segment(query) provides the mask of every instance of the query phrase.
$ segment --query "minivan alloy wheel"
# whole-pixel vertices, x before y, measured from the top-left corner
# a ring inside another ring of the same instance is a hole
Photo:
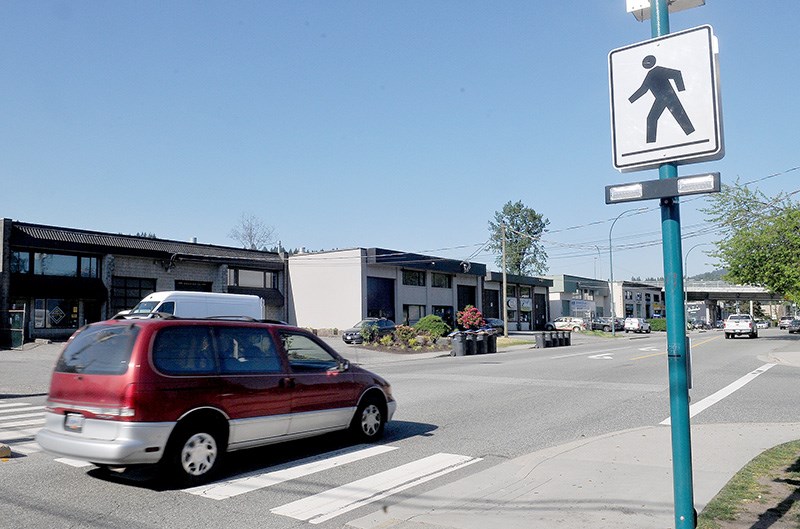
[[[381,411],[376,405],[372,403],[365,407],[361,415],[361,427],[364,434],[369,437],[375,436],[380,430],[382,423]]]
[[[181,462],[183,469],[188,475],[195,476],[201,476],[205,474],[214,467],[218,454],[218,449],[216,441],[212,435],[205,433],[196,433],[187,439],[181,450]]]

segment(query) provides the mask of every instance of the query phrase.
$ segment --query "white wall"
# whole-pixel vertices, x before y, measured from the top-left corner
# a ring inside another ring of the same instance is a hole
[[[289,305],[289,323],[303,327],[344,329],[350,327],[364,317],[366,309],[366,279],[363,249],[346,250],[290,256],[288,260],[289,280],[289,292],[287,296]]]

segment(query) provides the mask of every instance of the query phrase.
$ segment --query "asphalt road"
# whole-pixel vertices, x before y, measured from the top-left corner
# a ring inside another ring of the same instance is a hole
[[[267,486],[247,477],[330,459],[329,452],[363,454],[339,435],[240,452],[230,458],[223,481],[235,480],[248,491],[216,500],[180,490],[163,489],[145,469],[107,476],[91,465],[60,461],[38,450],[31,438],[37,425],[12,425],[35,420],[45,400],[48,373],[55,360],[57,346],[46,346],[26,351],[0,351],[0,441],[11,445],[14,457],[0,462],[0,491],[4,506],[0,529],[67,527],[106,528],[269,527],[279,529],[312,526],[339,528],[367,514],[537,450],[616,431],[659,424],[669,417],[669,389],[664,334],[620,335],[617,339],[576,337],[572,346],[546,349],[521,348],[488,355],[461,357],[376,353],[330,340],[345,356],[385,376],[391,382],[399,405],[395,419],[388,427],[379,453]],[[784,422],[800,422],[800,387],[796,382],[800,368],[779,365],[767,370],[717,401],[718,392],[765,365],[771,352],[800,352],[800,336],[769,328],[756,340],[742,339],[724,340],[721,332],[692,332],[693,372],[692,403],[715,401],[692,418],[692,424]],[[345,494],[342,485],[355,484],[346,490],[363,489],[374,502],[349,501],[349,508],[329,517],[304,514],[312,497],[331,502]],[[438,475],[408,482],[385,496],[369,478],[377,474],[389,482],[396,474],[411,475],[417,467],[435,468],[440,463],[447,468]],[[214,488],[222,497],[234,490],[229,483]]]

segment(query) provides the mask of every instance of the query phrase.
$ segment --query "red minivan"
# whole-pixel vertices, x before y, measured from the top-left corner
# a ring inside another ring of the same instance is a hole
[[[223,319],[169,319],[113,320],[92,324],[77,331],[66,344],[52,374],[44,428],[37,435],[37,442],[50,454],[89,461],[102,467],[123,467],[138,464],[159,464],[183,484],[199,484],[213,476],[226,452],[348,429],[364,442],[379,440],[396,407],[389,384],[382,378],[348,362],[310,332],[286,325]]]

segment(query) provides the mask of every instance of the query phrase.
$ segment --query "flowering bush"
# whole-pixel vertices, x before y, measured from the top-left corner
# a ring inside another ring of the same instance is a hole
[[[464,310],[457,313],[457,322],[464,330],[473,330],[481,328],[485,325],[485,321],[480,311],[475,307],[471,305],[467,305]]]

